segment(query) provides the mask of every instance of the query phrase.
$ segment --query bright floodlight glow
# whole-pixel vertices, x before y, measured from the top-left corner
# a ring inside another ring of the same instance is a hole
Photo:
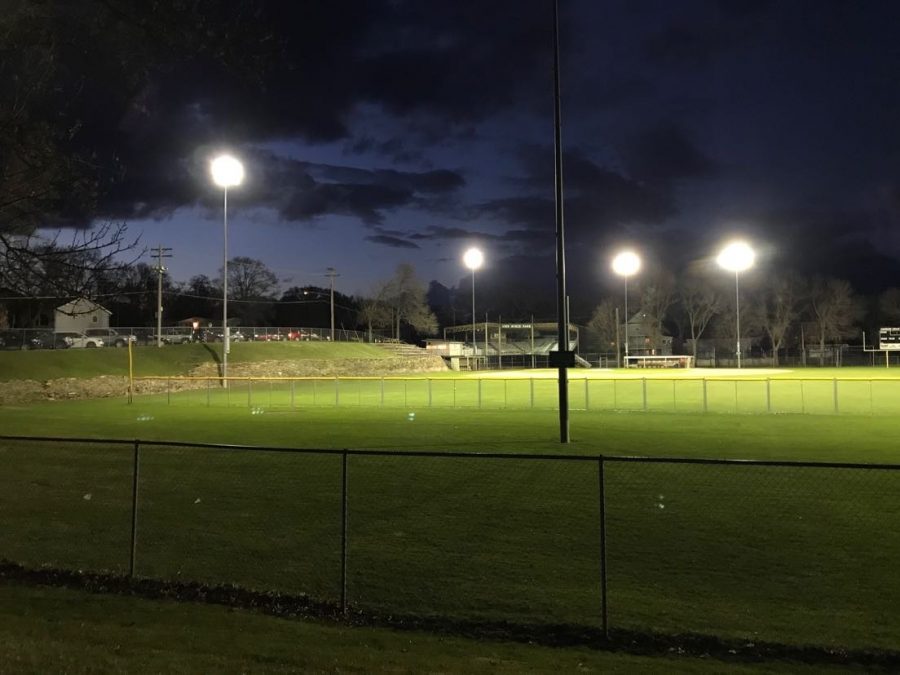
[[[755,259],[755,253],[751,247],[745,241],[736,241],[727,245],[720,253],[717,258],[717,264],[724,269],[729,271],[736,272],[744,271],[753,266]]]
[[[242,163],[237,159],[229,155],[222,155],[212,160],[210,167],[211,173],[214,181],[219,187],[226,188],[240,185],[244,177],[244,169]]]
[[[477,248],[469,248],[464,254],[463,261],[466,267],[473,270],[480,268],[483,262],[483,253]]]
[[[641,267],[641,258],[633,251],[627,250],[621,252],[614,257],[612,264],[612,269],[616,274],[624,277],[628,277],[637,273]]]

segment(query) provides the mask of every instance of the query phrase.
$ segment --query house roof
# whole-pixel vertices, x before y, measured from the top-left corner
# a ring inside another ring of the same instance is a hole
[[[101,310],[111,315],[111,311],[91,300],[84,298],[77,298],[56,308],[56,311],[67,314],[72,314],[90,312],[96,310]]]

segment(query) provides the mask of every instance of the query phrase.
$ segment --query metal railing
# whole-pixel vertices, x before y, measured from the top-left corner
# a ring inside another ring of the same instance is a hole
[[[369,377],[228,377],[228,388],[222,388],[220,377],[135,377],[135,392],[163,394],[169,404],[189,405],[266,407],[295,409],[308,406],[503,409],[557,409],[557,381],[549,377],[434,377],[426,376]],[[883,415],[900,413],[900,379],[856,378],[785,378],[755,377],[733,378],[697,377],[573,377],[569,381],[569,405],[573,410],[696,413],[761,414],[848,414]]]
[[[895,648],[900,629],[900,589],[894,569],[900,550],[900,465],[821,462],[754,461],[505,453],[420,452],[282,448],[155,441],[0,436],[0,558],[24,565],[126,574],[135,577],[237,587],[318,598],[342,609],[553,625],[562,624],[682,633],[689,632],[799,644],[839,645],[856,648]]]

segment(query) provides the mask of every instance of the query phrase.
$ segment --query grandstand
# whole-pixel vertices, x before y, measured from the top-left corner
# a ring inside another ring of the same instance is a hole
[[[558,325],[554,322],[520,322],[504,323],[481,322],[474,325],[475,334],[473,342],[473,323],[449,326],[444,329],[444,341],[458,346],[454,350],[459,356],[459,367],[463,369],[477,369],[485,367],[489,364],[493,367],[503,367],[505,358],[511,366],[514,359],[519,365],[535,366],[535,357],[543,357],[540,361],[545,364],[548,353],[558,350]],[[579,329],[575,324],[569,324],[570,349],[577,350],[579,343]]]

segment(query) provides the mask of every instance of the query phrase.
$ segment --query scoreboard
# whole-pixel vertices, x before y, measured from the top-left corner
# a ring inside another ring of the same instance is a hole
[[[879,350],[896,351],[900,351],[900,328],[896,327],[884,327],[879,330]]]

